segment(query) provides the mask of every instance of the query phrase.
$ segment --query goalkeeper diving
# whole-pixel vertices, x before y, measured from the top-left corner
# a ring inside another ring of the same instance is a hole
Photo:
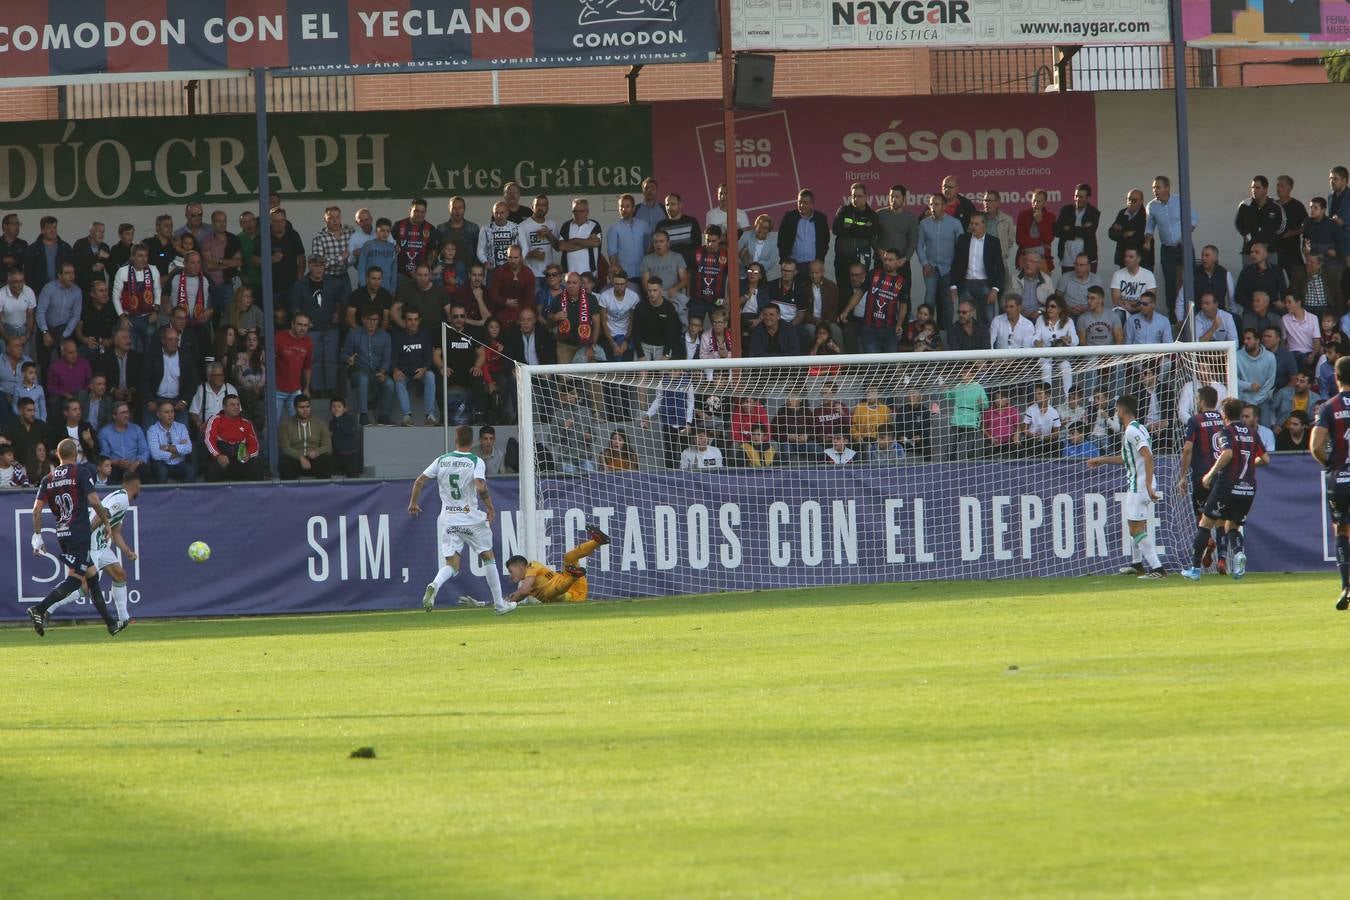
[[[508,573],[517,584],[516,590],[506,598],[508,602],[530,603],[583,602],[588,598],[586,571],[579,563],[610,541],[609,537],[593,523],[585,528],[588,539],[564,555],[564,570],[559,573],[536,561],[529,561],[521,555],[512,556],[507,562]]]

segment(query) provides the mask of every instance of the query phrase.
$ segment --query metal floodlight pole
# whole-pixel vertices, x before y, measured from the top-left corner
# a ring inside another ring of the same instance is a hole
[[[1178,167],[1177,187],[1179,195],[1182,264],[1181,283],[1187,305],[1186,321],[1193,323],[1193,312],[1196,300],[1194,293],[1194,257],[1190,173],[1190,162],[1186,49],[1182,27],[1182,0],[1170,0],[1170,22],[1172,33],[1175,117],[1176,121]]]
[[[741,343],[737,219],[736,160],[734,89],[734,53],[732,49],[731,22],[731,0],[720,0],[720,26],[725,174],[727,205],[727,225],[728,259],[726,283],[726,305],[733,356],[742,356]]]
[[[275,341],[275,310],[271,261],[272,244],[268,203],[270,188],[268,151],[270,143],[267,122],[266,68],[260,67],[254,69],[258,175],[259,243],[262,301],[264,317],[263,334],[265,351],[273,357],[265,368],[266,386],[266,414],[265,443],[269,468],[274,481],[279,480],[279,416],[277,408],[276,354]]]

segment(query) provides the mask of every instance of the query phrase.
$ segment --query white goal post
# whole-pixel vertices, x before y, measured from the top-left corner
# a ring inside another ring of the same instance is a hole
[[[1115,467],[1087,468],[1084,457],[1119,453],[1118,427],[1109,408],[1120,392],[1140,396],[1140,415],[1153,434],[1161,502],[1151,527],[1173,570],[1194,523],[1190,498],[1176,491],[1182,428],[1200,385],[1213,385],[1220,395],[1236,394],[1236,344],[1175,344],[767,358],[517,366],[520,455],[520,542],[533,558],[557,567],[563,553],[584,540],[584,522],[597,520],[613,540],[585,562],[593,598],[709,592],[831,584],[1103,573],[1130,560],[1120,508],[1124,471]]]

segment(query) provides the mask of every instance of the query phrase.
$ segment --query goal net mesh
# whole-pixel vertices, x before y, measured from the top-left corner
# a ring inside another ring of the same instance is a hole
[[[1119,393],[1135,394],[1157,458],[1156,488],[1162,497],[1150,526],[1166,565],[1175,572],[1195,526],[1189,493],[1178,490],[1178,463],[1184,427],[1199,386],[1212,385],[1225,397],[1230,356],[1223,345],[1180,345],[1146,352],[1082,353],[1047,359],[1033,351],[803,358],[790,365],[713,367],[676,363],[531,368],[521,379],[523,457],[533,451],[534,465],[522,469],[525,544],[541,562],[558,568],[565,552],[584,542],[586,522],[596,522],[612,539],[585,561],[591,597],[611,598],[856,583],[1111,574],[1133,560],[1122,511],[1125,479],[1121,466],[1087,467],[1085,458],[1121,452],[1114,400]]]

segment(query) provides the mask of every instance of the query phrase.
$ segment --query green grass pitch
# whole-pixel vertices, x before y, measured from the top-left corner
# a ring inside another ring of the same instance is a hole
[[[116,640],[94,626],[55,627],[40,641],[27,628],[0,628],[0,898],[789,897],[1342,897],[1350,895],[1347,802],[1350,798],[1350,614],[1334,613],[1335,574],[1155,583],[1109,579],[872,586],[523,609],[503,619],[475,611],[137,624]],[[374,747],[375,759],[348,758],[358,747]]]

